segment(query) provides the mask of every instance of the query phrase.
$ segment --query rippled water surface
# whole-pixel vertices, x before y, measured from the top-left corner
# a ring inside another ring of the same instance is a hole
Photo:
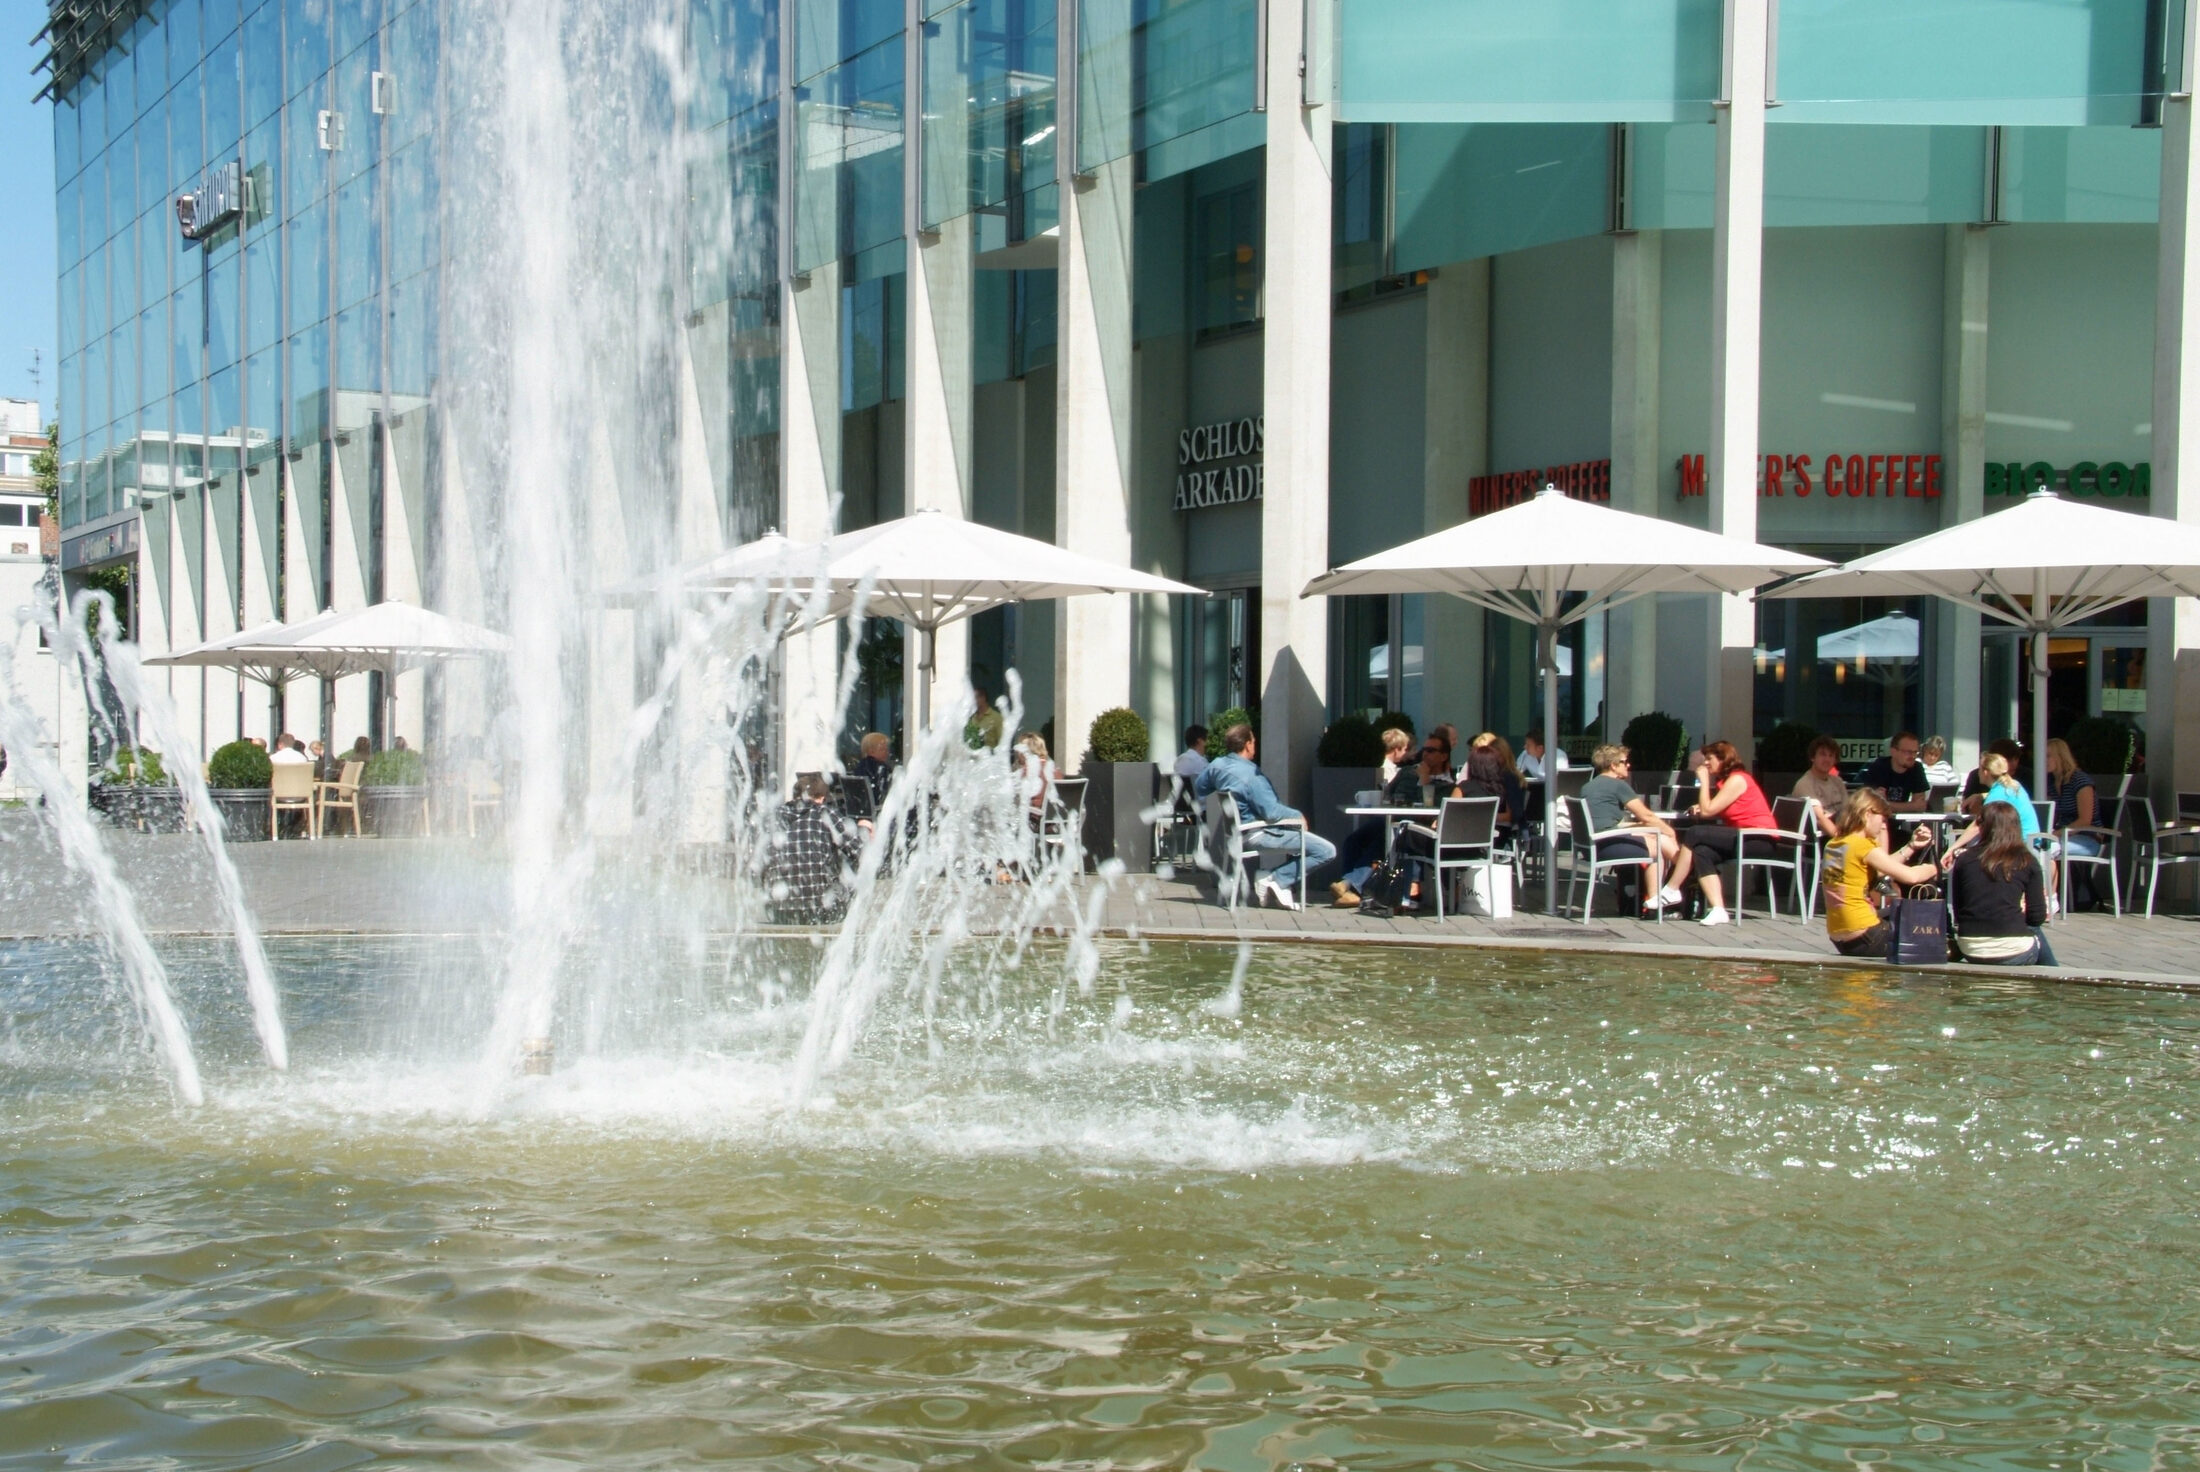
[[[883,1016],[830,1095],[790,1110],[785,1079],[802,1020],[799,953],[774,984],[729,981],[722,956],[604,961],[650,981],[570,1022],[557,1074],[486,1101],[468,1067],[479,1037],[471,954],[454,942],[290,942],[273,945],[293,1032],[293,1073],[263,1071],[221,949],[169,948],[207,1070],[208,1106],[177,1110],[88,952],[47,945],[0,953],[0,1466],[340,1468],[378,1460],[412,1466],[1060,1467],[2159,1468],[2200,1463],[2200,1232],[2195,1225],[2200,998],[2036,984],[1507,955],[1269,949],[1255,954],[1233,1006],[1229,948],[1111,949],[1092,1000],[1060,999],[1044,955],[1000,986]]]

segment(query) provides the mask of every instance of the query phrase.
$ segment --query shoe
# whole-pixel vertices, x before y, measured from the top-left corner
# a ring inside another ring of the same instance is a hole
[[[1355,908],[1361,903],[1361,896],[1348,884],[1341,880],[1332,883],[1333,908]]]
[[[1722,906],[1709,908],[1698,923],[1707,926],[1725,925],[1731,923],[1731,918],[1728,911]]]
[[[1671,909],[1681,906],[1684,902],[1684,897],[1678,889],[1672,886],[1666,886],[1658,892],[1655,902],[1656,908]]]
[[[1285,910],[1296,911],[1302,908],[1294,891],[1272,880],[1265,882],[1263,900]]]

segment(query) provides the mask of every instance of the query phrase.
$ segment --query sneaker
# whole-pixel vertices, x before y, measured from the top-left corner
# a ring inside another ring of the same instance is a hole
[[[1346,882],[1340,880],[1332,883],[1333,908],[1355,908],[1361,903],[1361,896]]]
[[[1655,902],[1656,907],[1664,909],[1676,908],[1684,904],[1684,897],[1676,887],[1668,885],[1658,892]]]
[[[1286,910],[1296,911],[1302,908],[1293,889],[1287,888],[1274,881],[1266,881],[1264,900]]]
[[[1725,925],[1732,922],[1729,913],[1723,906],[1709,908],[1698,923],[1707,926]]]

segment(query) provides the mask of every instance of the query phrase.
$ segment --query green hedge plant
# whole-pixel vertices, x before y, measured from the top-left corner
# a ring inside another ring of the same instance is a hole
[[[226,744],[216,750],[208,762],[207,781],[211,789],[267,789],[271,784],[272,770],[269,752],[249,741],[237,740]]]
[[[1092,721],[1088,732],[1089,750],[1094,760],[1105,763],[1137,763],[1149,761],[1151,755],[1150,733],[1146,722],[1133,709],[1118,707],[1102,711]]]
[[[387,749],[370,755],[359,782],[362,787],[408,787],[425,785],[425,769],[421,753],[413,750]]]
[[[2114,778],[2134,769],[2136,758],[2143,749],[2143,737],[2138,727],[2117,715],[2087,716],[2073,723],[2065,738],[2079,767],[2097,779]]]
[[[1371,768],[1380,766],[1383,756],[1379,726],[1364,715],[1354,712],[1339,717],[1323,734],[1317,747],[1316,765],[1329,768]]]
[[[1229,730],[1240,724],[1251,725],[1257,735],[1259,727],[1257,710],[1245,707],[1232,707],[1208,715],[1205,724],[1209,732],[1206,743],[1206,755],[1211,759],[1218,758],[1226,753],[1224,738]]]
[[[1649,711],[1637,715],[1628,722],[1621,735],[1621,744],[1629,748],[1634,771],[1641,774],[1656,773],[1661,774],[1679,769],[1686,754],[1686,727],[1678,718],[1661,711]]]
[[[1803,773],[1810,768],[1809,749],[1820,733],[1814,728],[1802,722],[1781,722],[1757,743],[1757,766],[1760,771],[1771,773]]]
[[[1381,732],[1388,729],[1400,729],[1410,737],[1417,739],[1419,734],[1415,720],[1410,714],[1396,710],[1383,711],[1372,723],[1379,740]]]
[[[171,784],[165,772],[160,753],[147,747],[123,745],[115,749],[102,776],[103,785],[167,786]]]

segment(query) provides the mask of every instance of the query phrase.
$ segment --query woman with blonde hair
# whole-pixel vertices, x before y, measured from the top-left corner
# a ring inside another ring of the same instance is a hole
[[[1871,892],[1879,877],[1904,885],[1927,884],[1939,874],[1935,865],[1906,862],[1931,837],[1926,825],[1919,825],[1899,858],[1888,850],[1888,803],[1875,791],[1860,788],[1846,797],[1838,818],[1836,836],[1826,844],[1821,875],[1826,898],[1828,937],[1843,955],[1885,958],[1893,932],[1892,924],[1880,918],[1871,901]]]

